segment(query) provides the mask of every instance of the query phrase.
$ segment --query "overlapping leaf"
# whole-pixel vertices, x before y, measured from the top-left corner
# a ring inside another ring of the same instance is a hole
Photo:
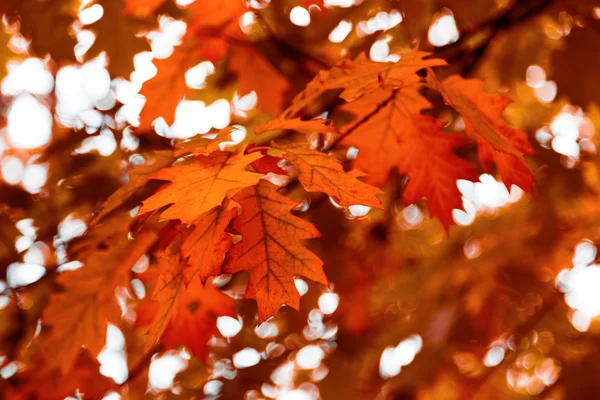
[[[223,272],[234,273],[248,270],[250,277],[246,291],[246,297],[257,300],[259,321],[263,321],[277,313],[281,305],[285,304],[298,310],[300,297],[295,286],[293,277],[299,275],[321,283],[326,284],[327,280],[322,270],[322,261],[302,245],[300,240],[318,237],[319,233],[312,224],[293,215],[289,212],[297,203],[277,193],[277,186],[263,180],[256,185],[241,191],[232,199],[241,205],[243,213],[234,220],[233,228],[242,235],[242,240],[229,250]]]
[[[288,120],[277,118],[255,128],[254,133],[259,134],[267,131],[283,129],[284,130],[293,130],[307,134],[316,133],[331,133],[336,132],[335,127],[326,125],[327,121],[323,119],[303,120],[296,118]]]
[[[428,79],[432,86],[439,90],[443,96],[446,103],[451,106],[462,115],[464,119],[474,126],[474,130],[478,136],[489,143],[496,150],[513,154],[520,155],[517,151],[513,149],[499,131],[501,127],[494,121],[490,120],[490,117],[473,98],[468,96],[459,89],[456,84],[459,77],[451,77],[442,84],[438,81],[434,74],[429,74]]]
[[[101,374],[99,363],[87,354],[81,352],[74,367],[69,375],[63,375],[58,369],[41,374],[37,369],[26,370],[19,374],[19,386],[10,386],[4,389],[3,396],[6,399],[63,399],[78,395],[82,395],[88,398],[103,398],[105,393],[116,386],[113,380]],[[51,359],[53,353],[52,349],[44,349]]]
[[[170,151],[156,151],[149,163],[134,167],[129,172],[128,181],[122,186],[110,195],[106,202],[102,205],[102,209],[91,223],[92,225],[98,222],[105,216],[115,210],[132,196],[151,179],[149,178],[160,169],[165,167],[173,161],[173,157]]]
[[[96,227],[79,242],[71,247],[72,256],[84,264],[78,270],[62,272],[57,281],[65,290],[52,295],[42,317],[42,323],[51,327],[50,333],[44,339],[44,345],[55,353],[48,366],[58,366],[64,375],[70,371],[84,346],[96,357],[105,345],[108,322],[118,325],[121,317],[121,311],[115,296],[115,290],[118,285],[127,285],[129,281],[129,271],[154,242],[158,236],[152,231],[143,231],[136,238],[135,242],[128,240],[129,219],[121,216]]]
[[[410,204],[426,197],[429,210],[432,216],[438,217],[447,228],[452,222],[451,212],[455,208],[462,208],[461,196],[456,185],[456,179],[474,179],[474,170],[471,164],[455,155],[453,150],[466,142],[463,137],[442,132],[443,123],[430,116],[421,115],[420,111],[428,106],[428,102],[412,89],[396,93],[372,116],[343,139],[342,143],[356,147],[360,150],[354,166],[368,173],[367,180],[374,183],[380,183],[386,181],[391,169],[395,168],[408,177],[408,183],[403,195],[405,203]]]
[[[466,80],[458,76],[453,76],[446,79],[442,84],[448,100],[464,116],[466,132],[477,139],[480,164],[488,172],[492,164],[496,165],[502,179],[508,189],[514,184],[529,193],[533,193],[534,176],[523,157],[526,154],[534,154],[534,150],[529,142],[527,133],[522,131],[507,124],[502,117],[504,110],[512,101],[504,96],[488,94],[483,89],[483,82],[476,79],[470,79]],[[498,151],[494,141],[490,141],[485,133],[491,128],[509,147],[508,151]]]
[[[190,266],[186,271],[186,278],[188,282],[191,278],[197,274],[202,282],[205,282],[210,276],[214,276],[220,273],[226,250],[230,249],[233,244],[231,237],[225,230],[231,221],[238,214],[238,205],[232,201],[226,201],[225,205],[216,207],[204,214],[194,222],[193,230],[185,240],[182,245],[181,249],[184,259],[187,259]]]
[[[205,357],[208,341],[213,334],[217,333],[216,320],[218,316],[233,314],[233,300],[211,285],[203,286],[197,276],[186,287],[184,273],[185,265],[176,249],[166,248],[158,251],[155,255],[160,269],[158,278],[150,299],[139,308],[136,325],[145,327],[147,338],[145,347],[147,351],[160,340],[166,348],[174,348],[179,345],[185,345],[195,355],[199,357]]]
[[[232,134],[236,131],[235,127],[230,126],[220,131],[214,138],[210,139],[199,136],[194,137],[189,140],[176,144],[176,150],[172,153],[176,156],[181,156],[186,154],[203,155],[207,155],[213,152],[221,149],[221,145],[224,143],[233,141]]]
[[[345,172],[340,162],[329,155],[312,149],[308,143],[292,143],[281,146],[274,146],[284,151],[283,158],[296,166],[299,170],[298,179],[307,192],[323,192],[334,198],[336,202],[345,207],[353,205],[363,205],[382,209],[382,201],[375,196],[383,193],[380,189],[357,179],[365,174],[356,170],[349,172]]]
[[[127,15],[134,15],[140,17],[146,17],[150,15],[158,9],[166,0],[126,0],[123,12]]]
[[[146,97],[146,102],[140,114],[140,124],[137,129],[142,132],[151,130],[153,121],[159,117],[163,117],[167,124],[171,125],[174,120],[175,115],[175,111],[178,105],[185,97],[189,90],[186,84],[185,77],[185,73],[189,68],[193,66],[197,56],[196,50],[194,48],[195,41],[191,39],[189,41],[184,39],[184,44],[175,47],[173,54],[169,57],[164,59],[155,59],[153,62],[157,69],[157,75],[143,84],[142,89],[140,93]]]
[[[418,71],[428,67],[441,66],[447,64],[443,60],[434,58],[426,59],[431,54],[426,52],[414,51],[403,55],[399,61],[394,63],[390,62],[382,63],[369,61],[363,54],[345,67],[345,74],[325,81],[323,87],[327,89],[343,89],[340,97],[347,101],[352,101],[357,99],[363,95],[374,91],[380,87],[398,88],[411,85],[421,80],[416,74]]]
[[[202,155],[196,156],[193,163],[162,169],[152,176],[152,179],[171,181],[152,196],[144,201],[140,212],[145,212],[157,210],[168,205],[166,210],[161,213],[161,219],[177,219],[186,224],[191,224],[206,212],[221,204],[227,195],[233,195],[242,188],[256,184],[262,175],[247,171],[247,166],[254,161],[262,157],[259,153],[244,155],[244,147],[234,153],[217,151],[207,156]]]
[[[258,51],[246,46],[236,46],[230,57],[229,64],[229,68],[238,75],[239,92],[243,95],[255,91],[258,98],[258,106],[264,111],[274,113],[280,112],[283,108],[285,99],[284,95],[290,87],[289,81],[266,59]]]
[[[229,55],[227,67],[238,75],[239,92],[243,95],[255,90],[258,98],[258,107],[262,110],[273,113],[281,112],[285,100],[284,96],[290,85],[288,79],[259,52],[253,48],[239,27],[238,20],[247,9],[244,2],[235,0],[224,2],[198,0],[187,6],[192,16],[189,20],[186,34],[171,56],[162,60],[154,60],[159,73],[143,85],[141,93],[146,97],[147,101],[140,116],[140,125],[138,130],[142,132],[151,130],[153,121],[161,115],[169,126],[173,122],[177,106],[185,97],[189,90],[185,81],[185,74],[188,69],[202,60],[217,62]],[[143,8],[143,14],[154,11],[159,6],[159,2],[152,2]],[[127,5],[126,11],[136,13],[132,8],[140,3],[134,0]]]

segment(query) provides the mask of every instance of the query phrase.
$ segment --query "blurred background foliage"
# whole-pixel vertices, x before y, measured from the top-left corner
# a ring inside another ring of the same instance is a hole
[[[259,106],[275,84],[244,75],[252,66],[252,55],[241,59],[224,46],[250,46],[287,80],[281,104],[285,105],[321,69],[364,52],[377,62],[415,47],[448,60],[446,72],[484,79],[487,91],[498,91],[515,100],[504,115],[508,122],[528,132],[538,154],[529,158],[537,179],[534,198],[513,187],[510,193],[491,175],[482,175],[478,183],[461,183],[466,209],[455,213],[456,224],[447,235],[439,222],[428,218],[425,204],[403,205],[401,199],[402,178],[393,175],[384,188],[386,209],[356,216],[337,209],[328,201],[295,188],[292,195],[311,204],[302,214],[324,234],[309,245],[324,261],[330,289],[310,283],[299,313],[287,308],[257,331],[255,303],[237,301],[241,331],[230,338],[214,337],[207,364],[158,347],[154,360],[145,354],[127,317],[119,327],[125,339],[127,370],[118,376],[118,363],[81,357],[73,376],[44,375],[31,355],[37,351],[51,356],[52,348],[34,349],[40,314],[56,284],[57,269],[67,264],[66,243],[82,233],[101,203],[126,180],[126,169],[153,150],[169,148],[177,137],[136,129],[144,57],[133,59],[138,52],[162,59],[157,31],[169,36],[168,22],[194,19],[182,1],[166,0],[146,13],[143,1],[101,0],[5,0],[1,1],[0,74],[2,80],[0,127],[0,390],[6,398],[180,398],[391,399],[598,398],[600,356],[600,267],[596,267],[596,245],[600,240],[599,164],[596,150],[600,126],[598,66],[600,62],[600,3],[582,0],[367,0],[363,1],[249,0],[247,18],[233,21],[247,27],[245,42],[227,33],[227,27],[215,22],[197,35],[201,56],[215,67],[200,89],[191,89],[185,98],[210,104],[225,98],[228,123],[242,124],[249,130],[272,117],[278,106],[266,111]],[[256,85],[259,107],[240,104],[244,79]],[[246,368],[231,357],[250,347],[262,355],[259,363]],[[226,286],[227,294],[240,299],[246,282],[236,275]],[[229,0],[208,7],[203,19],[218,21]],[[307,27],[289,17],[296,6],[311,15]],[[448,113],[448,129],[461,130],[461,120]],[[342,20],[350,27],[345,35],[331,36]],[[127,205],[132,208],[151,191],[146,187]],[[334,307],[320,297],[327,292],[340,296]],[[141,295],[129,289],[126,303],[135,305]],[[331,100],[325,97],[314,109],[327,110]],[[318,359],[314,365],[303,361],[307,353]],[[475,146],[463,156],[476,158]]]

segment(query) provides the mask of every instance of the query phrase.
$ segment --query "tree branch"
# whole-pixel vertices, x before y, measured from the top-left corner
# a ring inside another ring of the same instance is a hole
[[[487,21],[468,31],[463,31],[459,40],[452,44],[436,49],[435,54],[438,57],[443,58],[451,64],[455,64],[466,63],[462,68],[461,75],[467,75],[474,69],[481,58],[496,35],[503,30],[511,28],[538,15],[551,5],[554,0],[540,0],[520,1],[516,0],[512,6],[499,15]],[[481,39],[477,39],[480,35]]]

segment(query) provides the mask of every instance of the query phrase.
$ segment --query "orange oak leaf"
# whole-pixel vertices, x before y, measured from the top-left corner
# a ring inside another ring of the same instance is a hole
[[[368,60],[366,56],[362,54],[353,61],[346,64],[344,68],[345,74],[335,77],[324,82],[323,87],[327,89],[343,89],[340,97],[347,101],[352,101],[357,99],[363,95],[374,91],[380,87],[398,88],[410,85],[419,82],[420,78],[415,74],[420,70],[429,67],[447,65],[444,60],[434,58],[426,59],[431,53],[417,51],[413,51],[403,55],[399,61],[395,62],[375,62]]]
[[[191,233],[186,238],[182,245],[181,249],[184,259],[187,259],[190,266],[186,271],[186,282],[189,282],[193,276],[197,274],[203,283],[211,276],[219,275],[226,251],[230,249],[233,244],[231,237],[225,230],[231,221],[238,213],[238,205],[232,201],[227,201],[223,206],[216,207],[204,214],[194,222],[194,227]]]
[[[233,300],[211,285],[203,286],[197,276],[186,287],[184,273],[185,267],[178,252],[169,247],[156,252],[155,256],[160,269],[158,278],[150,299],[139,306],[136,326],[145,327],[147,338],[145,346],[146,352],[160,340],[168,348],[173,348],[179,345],[184,345],[190,349],[193,354],[199,357],[206,357],[207,343],[211,336],[217,333],[216,318],[222,315],[233,316]]]
[[[59,367],[63,374],[70,372],[82,347],[86,347],[95,358],[105,345],[107,326],[109,322],[118,326],[121,318],[121,311],[115,295],[115,288],[120,285],[126,286],[129,282],[129,271],[156,240],[158,235],[153,231],[142,231],[133,242],[128,239],[130,219],[120,216],[98,225],[79,241],[70,246],[71,257],[82,262],[84,266],[75,270],[62,272],[56,281],[65,289],[52,295],[42,317],[42,324],[52,327],[49,333],[44,339],[44,346],[54,352],[49,367]]]
[[[273,130],[293,130],[307,134],[310,134],[316,132],[326,134],[336,132],[336,128],[332,126],[326,125],[327,120],[323,119],[303,120],[296,118],[287,120],[278,118],[275,118],[267,123],[256,127],[253,131],[257,134]]]
[[[354,101],[341,104],[332,112],[331,117],[336,125],[339,126],[339,133],[345,134],[363,123],[375,113],[378,112],[381,105],[386,103],[394,94],[394,90],[390,89],[381,89],[365,95]],[[430,103],[420,96],[415,96],[416,102],[420,99],[425,100],[425,103],[420,105],[421,108],[425,108],[430,107]],[[404,91],[407,92],[406,88]]]
[[[535,179],[523,156],[525,154],[534,154],[535,152],[528,139],[528,134],[507,124],[502,117],[504,110],[513,100],[501,95],[488,94],[483,89],[483,81],[475,79],[464,79],[458,76],[452,76],[443,81],[444,91],[449,92],[452,96],[460,98],[463,96],[470,100],[471,104],[476,105],[478,111],[474,111],[464,105],[465,111],[458,110],[465,119],[465,126],[466,132],[477,140],[480,164],[487,173],[491,168],[492,164],[496,164],[499,173],[508,190],[513,183],[528,193],[533,193],[533,184]],[[488,141],[479,131],[484,131],[489,125],[490,123],[494,130],[511,148],[511,153],[503,152],[496,150],[492,142]]]
[[[122,186],[110,195],[103,205],[101,210],[95,218],[91,221],[90,225],[94,225],[99,222],[102,218],[118,208],[139,190],[143,186],[150,180],[150,177],[160,169],[172,163],[174,159],[170,151],[158,151],[153,153],[152,158],[149,163],[137,166],[128,171],[128,181]]]
[[[329,155],[312,149],[308,143],[292,143],[281,146],[274,144],[274,147],[284,151],[283,158],[294,165],[299,169],[298,179],[304,188],[310,192],[322,192],[334,198],[337,203],[345,207],[353,205],[362,205],[379,208],[383,208],[382,201],[375,196],[383,193],[380,189],[356,179],[365,175],[359,171],[345,172],[341,163]]]
[[[200,136],[193,137],[189,140],[182,142],[176,144],[176,150],[172,153],[176,156],[181,156],[186,154],[205,155],[221,149],[221,144],[227,142],[233,142],[232,134],[238,129],[236,127],[230,126],[218,132],[214,138],[210,139]]]
[[[327,285],[327,280],[322,268],[322,261],[301,244],[299,240],[319,237],[319,232],[312,224],[293,215],[290,211],[297,203],[277,193],[277,187],[262,179],[257,185],[240,191],[233,199],[242,206],[242,213],[234,220],[233,228],[242,235],[242,239],[228,252],[223,272],[230,273],[248,271],[250,276],[245,296],[257,300],[259,321],[263,321],[277,313],[281,305],[285,304],[297,310],[299,309],[300,297],[294,283],[294,276],[299,275]]]
[[[166,210],[161,213],[161,220],[176,219],[188,225],[195,221],[206,212],[221,204],[227,195],[232,195],[241,189],[256,184],[262,175],[247,171],[247,165],[263,156],[259,153],[244,155],[244,148],[240,148],[236,153],[217,151],[207,156],[201,155],[195,157],[195,162],[162,169],[152,176],[152,179],[171,181],[153,195],[144,201],[140,213],[156,210],[168,206]]]
[[[193,14],[188,22],[188,30],[194,30],[203,27],[219,27],[228,22],[236,19],[247,9],[243,1],[239,0],[234,0],[223,2],[217,2],[209,0],[196,0],[185,7]],[[167,0],[125,0],[125,6],[123,12],[127,15],[134,15],[138,17],[146,17],[157,11]]]
[[[328,91],[326,87],[326,83],[340,77],[345,76],[345,70],[352,61],[345,59],[328,70],[320,70],[314,78],[308,83],[304,89],[293,98],[292,103],[281,115],[280,118],[285,119],[290,119],[302,114],[302,110],[309,110],[308,114],[315,114],[311,109],[316,103],[318,106],[320,100],[324,93]]]
[[[240,95],[244,95],[252,91],[256,92],[258,100],[258,107],[265,112],[277,113],[282,110],[284,103],[284,96],[290,86],[288,79],[284,76],[267,60],[257,51],[252,48],[245,46],[237,46],[232,50],[229,62],[229,68],[238,75],[239,83],[238,81]]]
[[[157,74],[152,78],[144,83],[140,92],[146,98],[146,102],[140,114],[140,124],[137,128],[138,132],[151,131],[154,120],[159,117],[163,117],[169,126],[173,123],[177,106],[185,97],[189,90],[185,80],[185,73],[189,68],[193,66],[198,56],[198,51],[196,45],[196,41],[187,34],[182,40],[183,44],[179,46],[175,47],[173,54],[169,57],[164,59],[155,59],[153,62],[157,69]]]
[[[93,359],[87,353],[81,353],[78,358],[74,367],[69,375],[63,375],[58,369],[42,373],[36,368],[26,369],[18,374],[20,385],[3,387],[3,399],[38,399],[42,400],[63,399],[78,395],[82,395],[90,399],[102,399],[110,389],[115,389],[116,385],[113,380],[100,374],[100,365],[97,360]],[[54,356],[54,351],[45,351],[49,358]]]
[[[403,195],[405,204],[412,204],[426,197],[430,215],[438,218],[446,228],[452,223],[452,209],[462,209],[461,195],[456,185],[456,179],[474,179],[474,166],[452,153],[455,148],[466,142],[464,137],[443,132],[443,122],[431,117],[418,113],[429,103],[414,90],[400,90],[387,100],[373,116],[343,138],[342,143],[356,147],[360,150],[355,163],[356,167],[370,174],[366,180],[375,183],[381,183],[386,180],[391,169],[396,168],[409,179]]]
[[[288,175],[288,171],[282,169],[280,165],[279,165],[283,158],[272,156],[267,154],[260,159],[256,161],[251,164],[254,170],[261,173],[266,174],[271,173],[279,175]]]
[[[124,8],[123,13],[127,15],[133,15],[139,17],[146,17],[154,13],[166,0],[126,0]]]
[[[199,279],[195,277],[185,289],[179,299],[176,311],[173,316],[162,337],[163,343],[169,348],[173,348],[181,344],[189,348],[194,355],[205,359],[207,350],[207,343],[212,336],[218,333],[216,321],[219,316],[235,316],[233,307],[234,303],[231,298],[209,283],[205,287],[201,284]]]
[[[145,351],[148,351],[152,346],[158,342],[170,320],[181,294],[185,288],[183,272],[184,266],[181,261],[181,255],[175,251],[172,251],[171,247],[166,247],[154,252],[154,257],[158,266],[158,276],[149,301],[142,302],[137,311],[136,326],[145,328],[146,341],[145,346]]]
[[[165,59],[153,60],[158,70],[157,75],[143,84],[140,94],[146,96],[146,102],[140,116],[139,132],[151,131],[153,122],[158,116],[163,117],[168,125],[172,124],[177,106],[190,91],[184,79],[186,71],[201,60],[216,62],[224,58],[230,50],[232,52],[230,69],[240,74],[240,90],[250,92],[258,83],[253,79],[269,79],[266,85],[272,88],[281,87],[287,88],[288,82],[265,60],[246,45],[231,47],[230,41],[242,42],[246,40],[239,27],[238,19],[248,10],[243,0],[216,1],[210,0],[197,0],[185,7],[190,11],[191,17],[188,21],[186,33],[181,40],[182,44],[176,47],[172,55]],[[151,13],[161,5],[157,0],[152,0],[142,5],[138,0],[129,0],[125,10],[132,11],[141,9],[143,14]],[[276,96],[270,97],[265,94],[273,95],[273,91],[263,85],[263,99],[258,102],[269,107],[283,100],[274,100]],[[253,68],[236,69],[238,61],[245,62],[242,60],[249,51]],[[256,76],[252,74],[259,68],[259,72]],[[262,74],[269,74],[265,78]],[[280,110],[279,105],[275,111]]]
[[[244,1],[240,0],[217,1],[211,0],[196,0],[187,7],[193,14],[192,18],[188,23],[188,29],[195,31],[204,28],[221,28],[230,23],[236,23],[241,15],[248,10]]]
[[[428,73],[428,81],[432,87],[436,88],[442,95],[446,104],[454,108],[467,121],[472,124],[475,131],[479,137],[486,141],[495,149],[499,151],[519,155],[499,132],[499,127],[494,121],[490,120],[490,115],[488,115],[474,99],[466,95],[457,85],[458,81],[454,81],[454,77],[451,77],[442,83],[438,81],[437,77],[432,73]]]

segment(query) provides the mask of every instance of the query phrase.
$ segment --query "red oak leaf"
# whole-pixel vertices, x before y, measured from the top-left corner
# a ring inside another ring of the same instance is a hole
[[[143,186],[148,182],[154,173],[172,163],[174,159],[170,151],[158,151],[153,154],[151,159],[148,163],[134,167],[128,171],[129,178],[127,182],[113,193],[109,197],[102,206],[102,209],[89,224],[94,225],[104,217],[119,207],[139,190]]]
[[[443,81],[444,90],[452,101],[459,102],[457,107],[452,103],[464,117],[466,132],[477,140],[480,162],[485,171],[489,171],[492,165],[496,164],[499,173],[508,190],[513,183],[528,193],[533,193],[533,184],[535,179],[523,156],[525,154],[535,154],[534,150],[529,142],[527,133],[510,126],[503,120],[502,116],[505,109],[512,101],[508,98],[500,95],[487,94],[483,89],[483,82],[476,79],[470,79],[466,80],[458,76],[452,76]],[[510,152],[497,151],[493,141],[488,140],[483,133],[489,128],[493,129],[496,134],[501,137],[510,148]]]
[[[288,79],[284,76],[267,60],[257,51],[249,47],[243,46],[237,46],[232,50],[229,62],[229,68],[237,74],[240,94],[244,95],[252,91],[256,92],[258,99],[258,107],[264,111],[273,113],[277,113],[283,109],[285,92],[289,89],[290,85]]]
[[[228,201],[222,206],[216,207],[204,214],[194,222],[194,227],[192,231],[183,243],[181,249],[184,259],[187,259],[190,266],[186,271],[186,283],[197,274],[203,283],[211,276],[219,275],[226,251],[230,249],[233,244],[231,237],[225,230],[231,221],[238,213],[238,205],[232,201]]]
[[[140,92],[146,98],[146,102],[140,114],[140,124],[136,129],[141,132],[151,131],[155,118],[162,117],[169,126],[173,123],[175,116],[175,111],[180,102],[184,99],[189,90],[185,80],[185,72],[197,62],[198,56],[198,50],[196,41],[187,34],[182,40],[183,44],[179,46],[175,47],[173,54],[169,57],[164,59],[155,59],[153,62],[158,71],[154,77],[144,83]]]
[[[356,147],[360,150],[354,166],[368,173],[367,182],[380,183],[386,181],[390,170],[395,168],[408,177],[408,183],[403,196],[405,204],[412,204],[425,197],[431,215],[438,218],[446,228],[452,223],[452,209],[462,209],[461,195],[456,185],[456,179],[474,179],[474,166],[452,153],[455,148],[465,143],[464,137],[442,132],[443,122],[431,117],[419,113],[427,102],[413,90],[400,90],[388,99],[374,115],[358,126],[347,136],[343,138],[342,143]]]
[[[211,285],[203,286],[198,277],[194,277],[186,288],[184,273],[185,267],[178,252],[170,247],[157,251],[155,255],[160,269],[156,285],[150,299],[139,307],[138,312],[137,326],[145,327],[147,337],[146,352],[160,340],[166,348],[173,348],[179,345],[186,345],[195,356],[206,357],[207,343],[211,336],[217,333],[216,320],[218,316],[226,315],[233,316],[233,300]]]
[[[233,199],[241,205],[243,213],[234,220],[233,228],[242,235],[242,240],[228,252],[223,270],[229,274],[248,270],[250,277],[246,291],[246,297],[255,299],[258,304],[258,313],[260,322],[277,313],[281,305],[285,304],[297,310],[299,309],[300,297],[294,283],[294,276],[299,275],[327,285],[327,280],[322,269],[322,261],[301,244],[299,240],[319,237],[319,232],[312,224],[293,215],[290,211],[297,203],[277,193],[277,187],[262,179],[257,185],[240,191]]]
[[[353,61],[346,64],[344,68],[345,74],[329,79],[324,82],[323,87],[327,89],[343,89],[340,97],[347,101],[354,101],[363,95],[374,91],[380,87],[398,88],[417,83],[420,79],[416,74],[418,71],[428,67],[446,65],[445,61],[435,58],[429,59],[425,59],[430,53],[417,51],[413,51],[403,55],[399,61],[393,63],[388,61],[384,63],[371,61],[363,54]]]
[[[186,154],[203,155],[207,155],[213,152],[221,149],[221,144],[227,142],[232,142],[233,140],[231,134],[237,130],[237,128],[230,126],[220,131],[214,138],[210,139],[201,136],[197,136],[185,141],[176,144],[176,150],[172,153],[176,156],[181,156]]]
[[[121,311],[115,295],[115,290],[118,285],[128,286],[130,270],[157,238],[155,231],[142,231],[133,242],[128,239],[130,219],[120,216],[97,226],[79,241],[70,247],[72,258],[82,262],[83,266],[76,270],[62,272],[57,281],[65,290],[54,294],[50,298],[49,303],[42,316],[42,323],[51,327],[49,335],[44,338],[44,345],[53,351],[54,356],[49,366],[59,366],[63,374],[70,372],[82,348],[86,346],[95,358],[105,345],[108,322],[118,325],[121,318]]]
[[[297,118],[287,120],[278,118],[275,118],[267,123],[256,127],[253,131],[257,134],[272,130],[293,130],[307,134],[310,134],[315,132],[322,133],[332,133],[337,131],[335,127],[326,125],[327,120],[322,119],[304,120]]]
[[[304,188],[310,192],[322,192],[334,198],[336,202],[345,207],[353,205],[363,205],[382,209],[382,202],[375,196],[384,193],[376,187],[358,180],[357,177],[363,176],[363,172],[357,171],[345,172],[340,162],[329,155],[312,149],[308,143],[292,143],[281,146],[273,145],[284,152],[283,158],[294,165],[299,169],[298,179]]]

